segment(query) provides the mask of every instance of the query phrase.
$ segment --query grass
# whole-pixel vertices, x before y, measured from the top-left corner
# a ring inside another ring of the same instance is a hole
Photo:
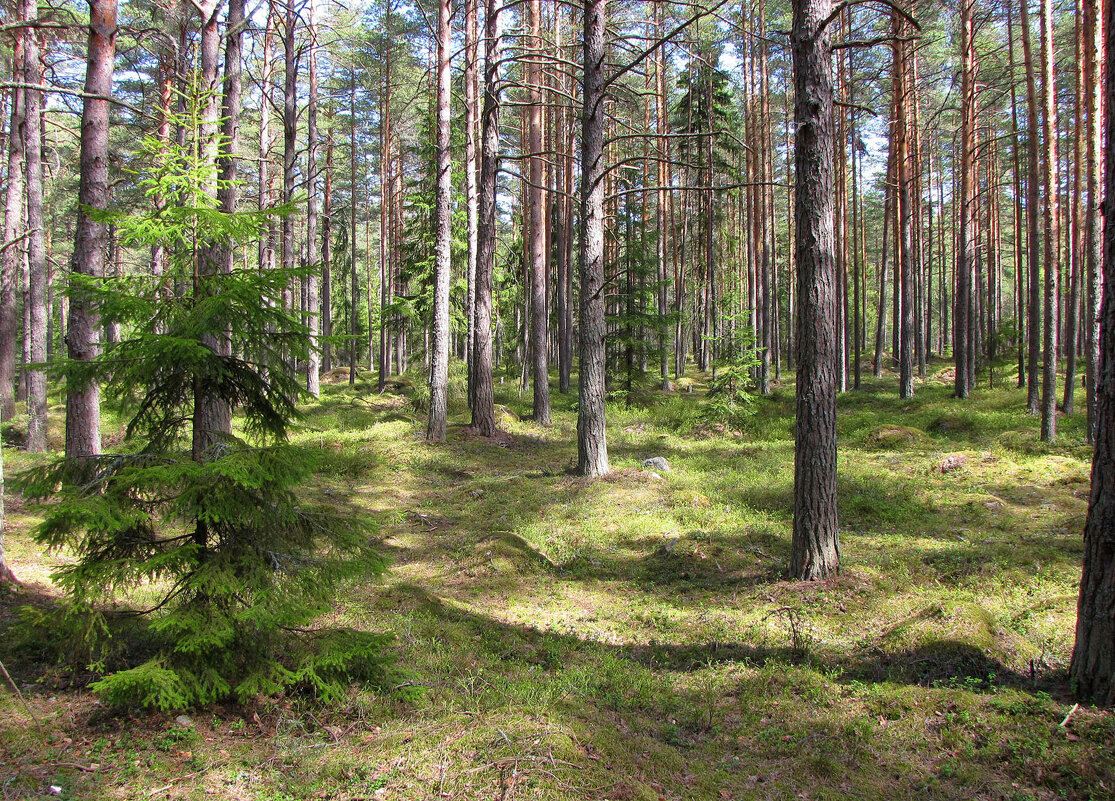
[[[842,574],[822,585],[787,582],[793,471],[793,387],[779,387],[736,429],[704,419],[703,376],[693,375],[693,393],[633,392],[630,407],[610,406],[609,447],[615,474],[590,483],[565,472],[575,458],[575,398],[554,393],[554,426],[522,422],[531,398],[497,385],[505,438],[492,442],[469,434],[459,400],[446,446],[423,443],[422,399],[404,379],[387,395],[375,395],[371,380],[326,385],[296,437],[320,455],[314,492],[347,496],[376,517],[393,568],[381,583],[355,583],[338,599],[330,618],[340,624],[395,634],[394,651],[422,694],[377,694],[355,687],[344,702],[328,707],[303,696],[262,699],[248,708],[216,707],[190,711],[184,726],[171,715],[110,713],[54,666],[0,648],[41,730],[12,692],[0,693],[0,799],[39,798],[59,786],[62,798],[383,799],[980,799],[1115,799],[1115,715],[1081,707],[1061,726],[1072,705],[1067,684],[1089,472],[1081,415],[1061,418],[1058,445],[1043,445],[1018,389],[980,390],[961,403],[941,381],[920,383],[914,400],[898,401],[893,378],[873,379],[839,399]],[[0,606],[1,628],[17,605],[53,598],[49,572],[61,555],[43,556],[27,537],[34,513],[9,497],[8,555],[25,588]],[[665,456],[673,468],[658,481],[640,466],[650,456]],[[31,458],[10,446],[5,452],[9,472],[28,465]]]

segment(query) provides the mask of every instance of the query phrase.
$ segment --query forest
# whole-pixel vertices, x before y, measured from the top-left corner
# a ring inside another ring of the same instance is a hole
[[[517,0],[6,0],[0,4],[0,170],[4,203],[0,301],[0,801],[11,799],[646,799],[1115,799],[1115,296],[1115,74],[1105,68],[1115,9],[1096,0]]]

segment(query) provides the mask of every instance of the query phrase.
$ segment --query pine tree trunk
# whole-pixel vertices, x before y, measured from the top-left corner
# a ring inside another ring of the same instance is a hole
[[[669,165],[670,149],[667,93],[666,88],[666,54],[664,45],[656,51],[654,76],[655,84],[655,109],[657,177],[658,187],[656,209],[657,236],[656,241],[656,255],[658,270],[658,285],[656,295],[659,330],[658,344],[659,348],[661,390],[666,391],[670,390],[669,369],[669,340],[666,322],[669,312],[668,290],[669,272],[667,263],[670,234],[668,212],[670,173]],[[663,34],[663,23],[660,4],[654,2],[653,7],[655,35],[661,38]]]
[[[276,23],[273,3],[269,4],[266,24],[263,36],[263,58],[260,82],[261,101],[260,116],[258,178],[259,193],[257,210],[262,211],[272,204],[274,195],[273,189],[272,154],[273,141],[271,127],[273,88],[272,41]],[[258,269],[262,272],[275,268],[275,251],[277,236],[277,224],[273,216],[268,218],[266,232],[261,232],[258,254]]]
[[[914,219],[909,128],[910,119],[906,44],[903,40],[904,28],[898,15],[892,14],[892,33],[895,38],[893,49],[893,90],[895,94],[896,119],[897,203],[899,231],[897,271],[899,275],[900,296],[899,365],[899,396],[903,399],[913,397],[915,275],[913,233]]]
[[[16,345],[20,314],[16,301],[17,278],[21,268],[23,246],[11,245],[0,252],[0,421],[10,421],[15,413],[15,396],[14,392]],[[12,89],[5,192],[4,243],[14,243],[23,234],[24,165],[24,126],[26,115],[26,91],[18,87]],[[24,82],[24,53],[28,32],[24,29],[16,29],[12,53],[12,82],[18,84]]]
[[[500,33],[499,0],[487,0],[485,19],[485,57],[478,209],[478,250],[475,291],[474,392],[472,427],[482,436],[494,436],[496,432],[494,412],[492,322],[492,297],[497,225],[496,193],[499,162],[499,133],[500,89],[499,85]]]
[[[107,247],[107,224],[89,219],[86,208],[101,210],[107,209],[109,194],[109,101],[87,96],[96,95],[106,98],[111,94],[115,49],[117,0],[91,0],[84,106],[82,112],[79,199],[72,269],[74,274],[90,279],[103,275],[105,254]],[[79,383],[73,380],[67,383],[65,446],[67,459],[99,454],[101,446],[99,388],[95,382]],[[68,358],[78,362],[89,362],[97,355],[99,322],[96,310],[76,285],[71,285],[66,341]]]
[[[1023,231],[1023,206],[1017,96],[1015,81],[1015,59],[1012,5],[1007,3],[1007,26],[1011,119],[1011,137],[1012,169],[1014,204],[1014,251],[1015,297],[1017,325],[1017,385],[1020,389],[1026,385],[1024,327],[1026,323],[1024,309]]]
[[[221,98],[218,89],[218,62],[220,38],[218,23],[220,0],[214,0],[198,8],[202,18],[202,33],[199,56],[202,85],[206,93],[198,134],[205,163],[217,165],[220,152],[218,134]],[[231,410],[227,400],[213,394],[199,376],[195,376],[191,451],[194,461],[203,462],[211,458],[213,446],[231,433]],[[224,267],[221,250],[210,243],[198,243],[199,254],[193,289],[195,297],[202,298],[212,291],[208,278]],[[202,343],[216,352],[223,352],[228,339],[222,330],[202,335]],[[205,522],[199,522],[195,531],[195,541],[203,549],[207,546],[208,537]],[[218,195],[218,182],[212,179],[205,187],[205,191],[215,200]]]
[[[801,580],[821,580],[837,572],[839,561],[837,502],[836,360],[838,355],[835,326],[836,279],[834,257],[833,98],[829,33],[821,26],[832,10],[831,0],[794,0],[791,38],[796,104],[795,184],[798,311],[794,508],[790,575]]]
[[[543,162],[543,125],[540,59],[543,55],[541,32],[541,0],[530,0],[530,10],[533,57],[528,67],[529,114],[528,118],[529,180],[528,194],[530,219],[529,242],[531,325],[530,334],[533,369],[533,403],[532,420],[543,425],[551,424],[550,398],[548,376],[549,337],[548,332],[549,317],[547,304],[546,233]]]
[[[430,363],[430,404],[426,436],[428,441],[444,442],[446,438],[448,407],[448,373],[450,321],[449,313],[451,266],[451,199],[452,189],[450,135],[451,88],[450,79],[450,38],[451,0],[439,0],[436,54],[436,174],[435,195],[435,260],[431,358]]]
[[[1107,706],[1115,705],[1115,204],[1107,203],[1103,212],[1105,218],[1100,349],[1096,391],[1096,426],[1089,506],[1084,532],[1084,557],[1079,599],[1075,643],[1069,677],[1079,699]],[[1108,165],[1115,164],[1115,138],[1109,134],[1115,130],[1115,74],[1108,70],[1104,84],[1105,120],[1107,131],[1104,153]],[[1115,5],[1108,3],[1103,28],[1107,45],[1115,45]],[[1115,198],[1115,170],[1108,169],[1105,178],[1105,196]]]
[[[4,523],[5,518],[4,515],[5,507],[3,462],[2,451],[2,443],[0,443],[0,587],[18,583],[16,578],[6,562],[4,547],[4,536],[5,532]]]
[[[1052,7],[1051,0],[1042,0],[1041,26],[1042,114],[1043,155],[1041,176],[1045,194],[1043,209],[1045,280],[1044,314],[1045,320],[1041,412],[1041,436],[1043,441],[1052,442],[1056,439],[1057,389],[1057,375],[1060,319],[1059,310],[1060,279],[1059,230],[1059,188],[1056,137],[1058,133],[1055,99]]]
[[[890,218],[892,211],[894,193],[892,189],[895,173],[894,166],[895,162],[893,145],[888,150],[888,168],[884,191],[884,211],[882,219],[882,230],[880,256],[880,264],[878,273],[879,287],[879,303],[876,321],[873,374],[876,378],[882,377],[884,347],[886,339],[886,320],[888,275],[887,266],[890,253],[889,238],[891,229]]]
[[[475,333],[475,289],[478,248],[478,187],[477,183],[478,157],[477,141],[478,137],[478,30],[477,17],[479,0],[465,0],[465,71],[464,75],[465,91],[465,180],[467,227],[466,307],[466,330],[464,359],[467,366],[468,382],[467,392],[470,410],[473,405],[474,397],[473,356],[472,352]]]
[[[1040,140],[1039,131],[1040,111],[1038,101],[1036,74],[1031,42],[1032,34],[1028,8],[1028,0],[1021,0],[1021,19],[1024,65],[1027,87],[1027,101],[1028,167],[1026,200],[1029,291],[1027,313],[1028,348],[1027,361],[1027,406],[1030,414],[1039,414],[1040,402],[1038,374],[1042,340],[1041,317],[1041,263],[1039,251],[1039,221],[1040,207],[1039,160],[1038,149]]]
[[[318,164],[319,135],[318,128],[318,32],[315,3],[310,0],[308,9],[309,17],[309,39],[308,48],[309,70],[309,93],[307,97],[307,166],[306,170],[307,182],[306,245],[308,256],[307,261],[312,263],[317,244],[319,223]],[[307,308],[308,349],[306,363],[306,387],[312,398],[320,397],[321,354],[320,350],[321,316],[320,284],[317,269],[309,269],[305,278],[305,289]]]
[[[380,271],[380,299],[379,341],[377,365],[377,388],[380,393],[384,392],[391,365],[389,340],[391,329],[387,308],[392,296],[392,260],[394,193],[391,151],[393,138],[392,117],[392,48],[389,37],[385,45],[383,73],[383,89],[381,98],[380,173],[379,265]],[[391,6],[388,2],[384,24],[390,37]],[[350,159],[356,158],[354,140],[350,150]],[[351,77],[351,92],[355,93],[355,73]],[[350,386],[354,381],[354,368],[350,368]],[[350,111],[355,99],[350,98]]]
[[[972,229],[974,216],[973,158],[976,109],[975,91],[973,26],[971,0],[961,0],[960,9],[961,41],[961,100],[962,106],[959,174],[960,190],[959,226],[956,269],[957,273],[953,315],[954,333],[953,342],[955,375],[954,382],[954,393],[957,398],[966,399],[971,391],[968,366],[971,356],[968,351],[971,307],[971,277],[976,254],[976,236]]]
[[[1102,260],[1103,216],[1100,188],[1104,163],[1100,131],[1102,65],[1104,61],[1104,39],[1099,17],[1101,5],[1100,0],[1085,0],[1085,41],[1086,147],[1087,197],[1085,211],[1085,258],[1086,286],[1084,296],[1085,360],[1085,381],[1087,414],[1086,441],[1093,444],[1096,430],[1097,383],[1100,366],[1100,330],[1099,303],[1104,290]]]
[[[297,151],[297,53],[295,0],[286,0],[283,31],[284,61],[284,76],[282,117],[283,135],[283,165],[282,200],[285,205],[294,201]],[[288,282],[294,281],[292,271],[296,268],[295,220],[293,215],[284,215],[280,221],[281,253],[281,263]],[[284,305],[289,312],[295,311],[295,287],[288,283],[284,295]],[[288,360],[287,369],[293,370],[293,363]]]
[[[1069,295],[1066,306],[1066,322],[1064,332],[1064,344],[1066,360],[1066,374],[1063,394],[1062,409],[1067,416],[1073,414],[1075,405],[1075,389],[1078,353],[1077,348],[1079,325],[1082,273],[1082,259],[1081,236],[1082,226],[1081,199],[1086,192],[1083,182],[1084,143],[1083,138],[1084,124],[1084,50],[1083,0],[1076,0],[1075,39],[1076,69],[1076,81],[1073,116],[1073,147],[1071,153],[1071,167],[1072,171],[1071,198],[1066,204],[1069,259]]]
[[[357,237],[357,184],[356,173],[358,161],[356,138],[358,119],[356,113],[356,77],[354,68],[350,74],[349,97],[349,157],[350,200],[349,209],[349,248],[350,308],[349,387],[354,386],[356,380],[358,351],[357,324],[359,300],[358,284]]]
[[[323,339],[322,350],[322,371],[327,374],[333,367],[331,338],[333,334],[332,301],[332,262],[333,258],[332,243],[333,230],[332,225],[333,205],[334,151],[334,126],[330,124],[327,131],[326,146],[325,180],[324,185],[321,246],[320,245],[322,278],[321,289],[321,331]]]
[[[45,246],[43,206],[42,126],[43,92],[28,90],[26,94],[25,146],[25,176],[27,195],[28,267],[28,316],[30,343],[29,362],[41,366],[46,360],[46,309],[47,257]],[[28,369],[28,425],[27,452],[44,453],[47,446],[47,386],[45,369],[39,367]],[[42,84],[42,67],[37,33],[33,31],[26,37],[25,58],[25,79],[29,86]],[[37,0],[24,0],[24,18],[29,21],[37,20]]]
[[[586,0],[584,9],[582,145],[581,162],[581,255],[579,357],[578,459],[577,472],[582,476],[595,477],[606,475],[610,469],[606,444],[605,364],[604,233],[605,227],[604,206],[605,48],[606,0]]]

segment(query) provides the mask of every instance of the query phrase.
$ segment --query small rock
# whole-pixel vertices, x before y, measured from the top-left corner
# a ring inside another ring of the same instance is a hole
[[[180,715],[175,718],[175,723],[185,728],[192,728],[194,725],[194,723],[190,717],[186,715]]]
[[[642,467],[645,469],[649,469],[666,472],[670,472],[671,468],[667,460],[663,457],[652,457],[642,461]]]
[[[941,473],[946,473],[954,471],[966,465],[968,461],[968,457],[963,454],[953,454],[944,458],[940,463],[938,467]]]
[[[652,481],[665,481],[664,477],[655,471],[651,471],[648,476],[648,479]]]

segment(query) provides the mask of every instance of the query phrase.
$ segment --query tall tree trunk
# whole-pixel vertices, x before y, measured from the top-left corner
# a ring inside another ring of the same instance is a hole
[[[666,60],[665,43],[656,52],[654,73],[655,87],[657,181],[659,186],[657,193],[656,214],[657,231],[656,242],[656,256],[658,268],[658,285],[656,295],[659,324],[660,377],[662,391],[670,389],[669,372],[669,352],[666,322],[669,313],[668,304],[668,274],[667,257],[670,230],[668,212],[670,173],[669,165],[670,153],[668,110],[668,100],[666,86]],[[654,2],[653,7],[655,35],[661,38],[663,34],[662,5]]]
[[[391,328],[387,308],[392,296],[392,281],[393,233],[394,187],[392,165],[393,122],[392,115],[392,101],[393,97],[392,74],[393,51],[391,39],[391,25],[392,5],[389,1],[385,10],[384,25],[387,35],[383,57],[383,90],[381,94],[380,167],[379,261],[380,295],[379,343],[377,365],[377,388],[380,393],[384,392],[391,365],[389,340]],[[355,81],[355,65],[350,86],[350,107],[354,107]],[[355,381],[354,366],[350,368],[350,385]],[[349,158],[355,158],[354,138]]]
[[[355,385],[358,344],[357,326],[359,300],[358,283],[357,236],[357,169],[358,159],[356,137],[357,124],[356,105],[356,86],[355,65],[350,75],[349,98],[349,115],[350,119],[349,140],[349,177],[350,181],[349,228],[349,242],[350,314],[349,383],[350,387]]]
[[[1041,414],[1041,436],[1043,441],[1052,442],[1056,439],[1057,376],[1059,337],[1060,258],[1059,253],[1059,189],[1056,138],[1058,134],[1055,100],[1052,6],[1051,0],[1042,0],[1041,9],[1042,125],[1043,143],[1042,178],[1045,194],[1043,209],[1045,280],[1044,315],[1045,319]]]
[[[284,65],[283,105],[282,109],[283,149],[282,203],[289,204],[293,202],[295,190],[295,171],[297,155],[297,83],[298,57],[297,53],[295,0],[286,0],[283,29]],[[295,308],[293,273],[296,266],[295,220],[293,215],[287,214],[281,218],[281,263],[288,282],[284,291],[284,303],[287,310],[293,312]],[[292,357],[288,355],[287,369],[293,371]]]
[[[1026,383],[1025,337],[1024,330],[1026,323],[1024,309],[1024,273],[1022,256],[1023,222],[1023,205],[1017,95],[1015,83],[1015,58],[1012,4],[1007,1],[1007,33],[1009,57],[1009,71],[1011,122],[1011,137],[1012,171],[1014,202],[1014,246],[1015,302],[1018,332],[1017,351],[1017,387],[1022,388]]]
[[[893,55],[893,82],[896,109],[897,215],[899,229],[897,270],[899,275],[900,296],[899,345],[899,398],[913,397],[915,275],[913,229],[915,220],[912,187],[914,180],[912,175],[909,130],[910,126],[908,69],[904,26],[898,14],[892,13]]]
[[[1027,213],[1027,232],[1029,291],[1027,314],[1028,347],[1027,364],[1027,406],[1030,414],[1038,414],[1040,409],[1038,373],[1042,339],[1041,318],[1041,263],[1039,249],[1040,184],[1039,179],[1039,130],[1040,110],[1038,100],[1036,73],[1032,44],[1032,30],[1029,17],[1028,0],[1021,0],[1021,19],[1024,65],[1027,88],[1027,147],[1028,165],[1026,209]]]
[[[16,300],[17,277],[21,269],[23,246],[9,245],[0,254],[0,420],[9,421],[15,414],[15,364],[17,333],[20,315]],[[24,126],[26,115],[26,91],[17,85],[12,91],[5,192],[4,243],[14,243],[23,233],[24,165]],[[26,29],[15,29],[12,53],[12,82],[18,84],[24,83],[24,52],[28,33]]]
[[[258,179],[259,192],[257,210],[262,211],[271,205],[273,198],[273,177],[271,169],[271,152],[273,144],[271,129],[271,115],[273,90],[272,41],[275,23],[274,4],[269,3],[262,45],[263,49],[262,69],[260,80],[261,103],[260,112]],[[258,268],[261,272],[274,268],[274,250],[277,231],[274,217],[268,217],[267,231],[261,233],[258,254]]]
[[[873,374],[877,379],[883,374],[883,357],[886,333],[887,290],[888,286],[887,265],[890,253],[889,238],[891,229],[890,218],[894,195],[892,189],[895,173],[895,162],[893,145],[888,150],[888,167],[886,180],[884,186],[884,211],[882,219],[882,228],[879,271],[878,270],[879,290],[879,303],[876,321]]]
[[[28,369],[28,426],[27,451],[34,453],[46,452],[47,444],[47,388],[45,371],[41,366],[46,360],[46,307],[47,255],[45,246],[43,207],[42,123],[43,93],[34,89],[26,92],[25,151],[29,277],[28,289],[30,342],[29,361],[39,367]],[[25,58],[25,80],[29,86],[39,86],[42,82],[42,67],[37,33],[33,31],[26,37]],[[24,19],[34,22],[37,18],[37,0],[24,0]]]
[[[115,50],[117,0],[91,0],[85,97],[82,113],[79,198],[72,272],[87,280],[102,276],[107,245],[107,224],[89,219],[86,209],[105,210],[109,197],[109,117]],[[101,446],[99,388],[95,381],[79,382],[71,378],[67,383],[65,449],[67,459],[99,454]],[[77,362],[89,362],[96,356],[99,322],[96,310],[77,284],[71,284],[66,341],[68,358]]]
[[[960,191],[959,228],[957,252],[953,323],[954,327],[953,345],[955,374],[954,393],[957,398],[967,398],[971,390],[968,365],[972,357],[969,352],[969,330],[972,324],[971,315],[971,277],[976,256],[976,235],[972,229],[975,215],[975,191],[972,165],[976,119],[974,38],[971,0],[961,0],[960,6],[961,22],[961,136],[959,174]]]
[[[530,221],[529,230],[530,296],[531,315],[530,326],[531,351],[533,366],[533,403],[532,420],[543,425],[551,424],[550,396],[548,374],[549,340],[548,330],[546,229],[543,161],[543,115],[540,62],[543,57],[541,7],[541,0],[530,0],[530,15],[532,59],[528,65],[529,104],[528,113],[529,184],[528,192]]]
[[[581,254],[579,356],[578,462],[577,471],[580,475],[594,477],[606,475],[610,469],[606,444],[605,365],[604,232],[605,167],[604,162],[606,0],[586,0],[584,9],[582,145],[581,162]]]
[[[308,51],[309,65],[309,93],[307,97],[307,194],[306,235],[307,261],[312,263],[317,245],[319,224],[318,169],[319,134],[318,129],[318,31],[315,2],[310,0],[308,10],[310,18]],[[306,364],[306,384],[309,394],[315,398],[320,396],[321,355],[320,350],[321,314],[320,284],[317,269],[309,269],[304,280],[307,305],[308,350]]]
[[[202,30],[199,59],[202,85],[205,93],[198,133],[199,145],[205,164],[217,167],[220,151],[218,133],[220,117],[221,96],[219,90],[218,65],[220,38],[218,22],[220,0],[212,0],[197,7],[202,19]],[[215,396],[199,376],[195,376],[191,451],[194,461],[203,462],[211,458],[213,446],[231,433],[231,407],[225,398]],[[210,277],[225,267],[224,258],[220,248],[210,243],[198,243],[199,254],[193,289],[195,297],[202,298],[214,291]],[[221,330],[202,335],[202,344],[216,352],[226,352],[227,335]],[[199,520],[194,533],[195,541],[202,550],[208,546],[207,525]],[[211,198],[218,199],[218,184],[215,168],[211,178],[207,180],[204,189]]]
[[[5,499],[4,492],[4,480],[2,450],[2,444],[0,444],[0,587],[17,583],[17,579],[7,564],[4,548],[4,537],[5,531],[4,522],[4,513],[5,509],[4,504]]]
[[[477,146],[479,115],[478,68],[478,26],[477,17],[479,0],[465,0],[465,176],[467,231],[466,306],[466,341],[464,359],[467,366],[468,396],[469,408],[472,408],[474,397],[473,358],[472,352],[475,333],[475,289],[478,248],[478,150]]]
[[[1115,705],[1115,204],[1105,203],[1105,218],[1100,349],[1096,391],[1096,426],[1089,506],[1084,532],[1084,556],[1078,608],[1075,644],[1069,676],[1079,699],[1108,706]],[[1115,198],[1115,137],[1115,75],[1109,70],[1106,75],[1104,89],[1106,136],[1104,154],[1108,167],[1105,179],[1105,197]],[[1115,47],[1115,4],[1108,2],[1105,13],[1104,26],[1106,44]],[[1099,4],[1089,1],[1092,10]]]
[[[327,373],[333,368],[331,339],[333,334],[332,301],[332,236],[334,157],[334,135],[331,111],[330,120],[326,138],[326,154],[321,243],[320,247],[322,280],[321,287],[321,331],[323,339],[322,352],[322,371]]]
[[[1071,185],[1071,201],[1066,203],[1069,250],[1069,295],[1066,307],[1066,322],[1064,332],[1064,344],[1066,360],[1066,373],[1062,406],[1066,415],[1074,414],[1078,339],[1082,274],[1082,224],[1081,199],[1086,193],[1083,181],[1084,144],[1083,139],[1084,123],[1084,45],[1083,0],[1077,0],[1075,22],[1076,86],[1073,115],[1073,147],[1071,151],[1072,178]]]
[[[439,0],[436,57],[436,173],[435,196],[435,262],[432,349],[430,364],[430,404],[426,437],[430,441],[443,443],[446,439],[448,404],[448,373],[450,321],[449,307],[451,259],[451,195],[452,191],[450,137],[451,86],[450,81],[450,43],[451,0]]]
[[[798,276],[797,388],[796,395],[794,514],[790,574],[800,580],[821,580],[837,572],[839,562],[837,503],[836,357],[835,304],[833,141],[833,97],[829,35],[823,24],[833,9],[831,0],[794,0],[791,38],[796,104],[796,261]]]
[[[472,426],[481,436],[493,436],[496,432],[492,356],[492,296],[497,224],[496,192],[499,161],[499,132],[500,90],[499,81],[500,37],[499,0],[487,0],[485,19],[485,57],[478,209],[478,249],[475,290],[475,338],[473,350],[474,364],[474,399],[472,413]]]
[[[1084,300],[1086,395],[1087,415],[1086,440],[1090,443],[1095,441],[1096,424],[1097,384],[1100,366],[1100,329],[1099,304],[1104,290],[1101,242],[1104,235],[1100,188],[1104,164],[1100,131],[1102,78],[1104,58],[1104,44],[1102,26],[1099,19],[1101,0],[1084,0],[1085,36],[1086,150],[1087,196],[1085,210],[1085,236],[1086,286]]]

